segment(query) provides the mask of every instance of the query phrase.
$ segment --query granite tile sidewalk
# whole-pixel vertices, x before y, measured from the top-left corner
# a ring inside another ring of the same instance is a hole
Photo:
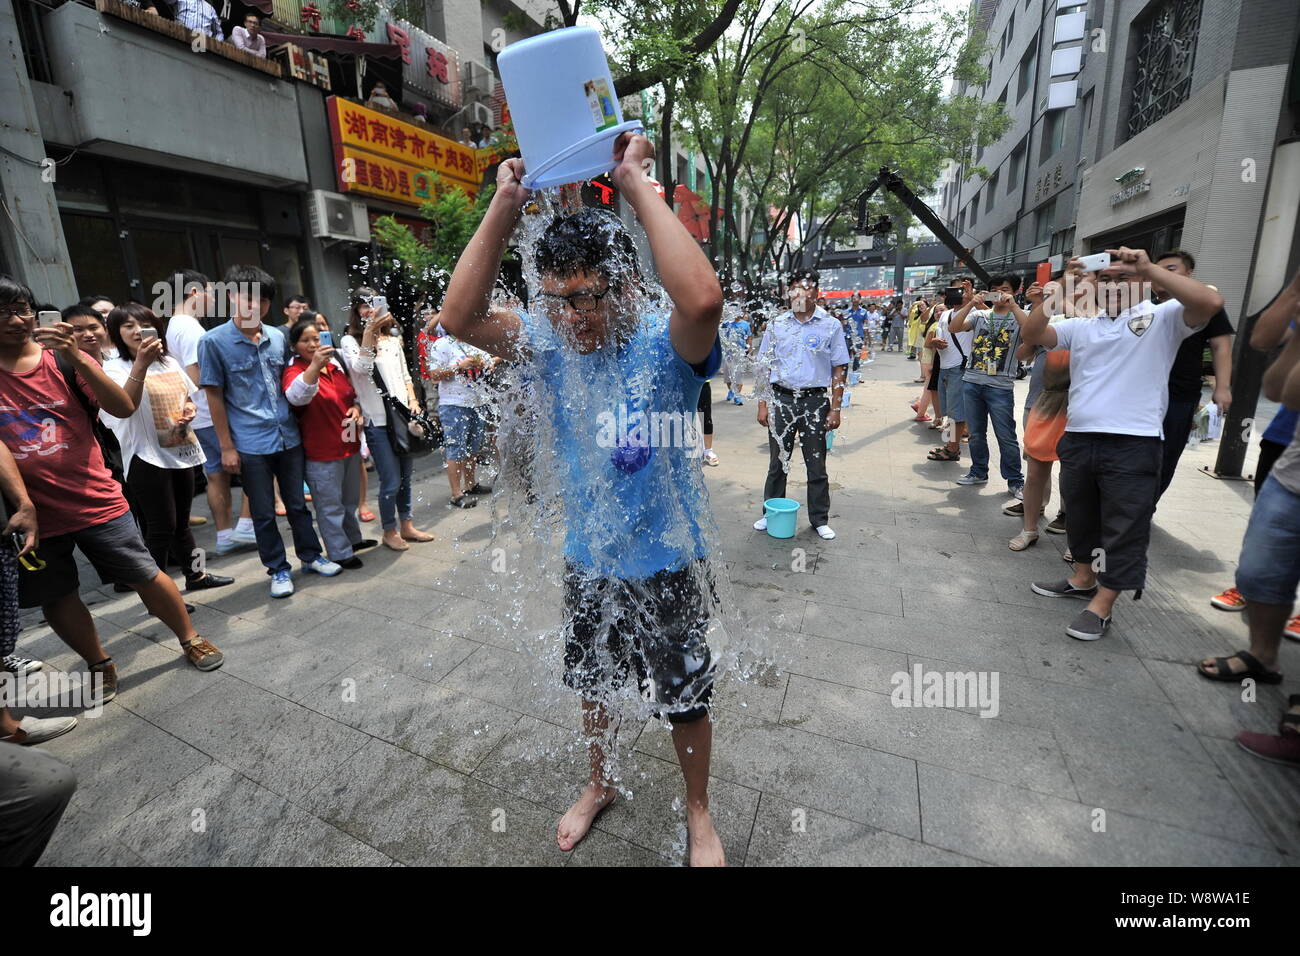
[[[1300,645],[1284,646],[1282,669],[1294,678],[1244,703],[1240,687],[1207,683],[1192,672],[1193,660],[1244,646],[1244,622],[1210,607],[1208,597],[1230,584],[1252,497],[1248,484],[1216,481],[1196,469],[1214,458],[1211,444],[1188,451],[1155,521],[1149,588],[1141,602],[1122,601],[1107,639],[1086,645],[1063,634],[1074,610],[1032,595],[1029,580],[1061,576],[1064,539],[1046,535],[1024,554],[1005,547],[1018,522],[1001,514],[1005,487],[956,487],[961,465],[925,461],[936,433],[909,421],[917,364],[892,353],[865,367],[831,455],[833,542],[802,526],[795,540],[778,541],[753,531],[766,465],[765,439],[752,408],[723,405],[721,381],[714,383],[717,468],[706,469],[735,599],[743,613],[767,622],[777,666],[750,683],[719,688],[711,794],[718,827],[733,865],[1223,865],[1286,865],[1300,859],[1300,772],[1259,762],[1234,745],[1238,729],[1271,729],[1300,673]],[[132,597],[86,586],[85,595],[123,679],[118,700],[44,748],[75,767],[80,788],[42,862],[48,865],[364,864],[681,865],[685,840],[681,784],[669,736],[656,723],[626,731],[624,776],[636,799],[616,802],[573,854],[556,849],[553,827],[585,776],[575,704],[549,688],[509,633],[474,624],[507,617],[484,581],[490,559],[489,508],[450,511],[438,458],[417,467],[417,520],[440,538],[407,553],[367,552],[365,569],[330,580],[308,577],[289,601],[270,601],[264,572],[251,553],[211,559],[237,585],[195,596],[197,627],[228,654],[221,671],[201,675],[184,664],[174,640]],[[891,677],[917,667],[925,671],[997,674],[997,716],[980,717],[979,707],[893,707]],[[71,671],[81,663],[32,615],[18,652]],[[789,493],[804,498],[798,454]],[[199,545],[211,547],[212,529],[198,528]],[[802,571],[791,570],[794,548],[803,549]]]

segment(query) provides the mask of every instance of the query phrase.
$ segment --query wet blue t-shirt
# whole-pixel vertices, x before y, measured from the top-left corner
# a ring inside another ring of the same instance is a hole
[[[597,575],[635,580],[678,568],[708,553],[703,529],[710,520],[699,460],[701,446],[697,408],[702,384],[719,370],[722,352],[718,340],[703,363],[693,367],[677,354],[669,338],[667,314],[643,316],[628,342],[583,356],[563,344],[546,318],[520,315],[532,354],[531,389],[539,400],[536,469],[555,469],[564,516],[564,555],[570,563]]]

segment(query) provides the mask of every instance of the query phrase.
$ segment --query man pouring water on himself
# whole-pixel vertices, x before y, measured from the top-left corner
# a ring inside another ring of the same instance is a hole
[[[819,535],[826,540],[836,537],[829,524],[830,494],[826,463],[826,433],[840,427],[842,395],[850,359],[840,323],[817,304],[819,275],[815,270],[802,270],[791,275],[789,297],[791,309],[775,319],[762,337],[756,362],[756,388],[767,386],[758,406],[758,422],[769,430],[769,467],[763,499],[785,498],[788,468],[796,436],[799,436],[807,474],[809,520]],[[754,523],[755,530],[767,530],[766,516]]]
[[[539,288],[534,312],[493,306],[492,289],[527,195],[522,159],[507,159],[498,170],[496,195],[457,264],[444,300],[442,323],[451,335],[519,365],[537,419],[532,492],[561,526],[564,564],[564,683],[580,693],[591,768],[590,781],[557,826],[557,844],[566,852],[578,844],[617,794],[609,744],[612,714],[644,702],[671,722],[673,743],[685,778],[690,865],[724,865],[723,848],[710,816],[707,790],[712,738],[709,709],[715,667],[705,635],[717,609],[705,530],[714,528],[693,443],[604,442],[595,423],[615,408],[632,406],[637,412],[693,421],[702,385],[719,370],[722,291],[709,260],[642,171],[656,153],[648,138],[623,132],[614,143],[614,182],[644,228],[671,312],[640,297],[642,282],[635,245],[619,218],[589,207],[551,219],[531,249]],[[548,522],[542,541],[553,540]]]

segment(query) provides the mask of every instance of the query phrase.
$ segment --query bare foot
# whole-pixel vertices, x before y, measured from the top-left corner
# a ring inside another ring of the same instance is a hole
[[[562,817],[557,828],[557,843],[562,851],[570,851],[586,836],[596,816],[613,802],[617,792],[611,787],[601,787],[595,784],[588,784],[578,799]]]
[[[724,851],[719,837],[715,829],[707,808],[688,808],[687,816],[689,837],[689,861],[691,867],[722,867],[726,865]]]
[[[409,546],[402,538],[396,529],[384,531],[382,538],[384,545],[395,551],[404,551],[409,550]]]

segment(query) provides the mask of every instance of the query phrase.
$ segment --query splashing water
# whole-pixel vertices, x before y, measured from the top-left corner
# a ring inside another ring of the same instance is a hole
[[[539,716],[575,714],[575,696],[602,708],[586,712],[584,732],[557,742],[555,735],[524,744],[524,758],[583,765],[588,758],[601,761],[604,777],[629,797],[629,781],[645,776],[621,767],[619,728],[625,725],[624,747],[649,719],[669,728],[671,719],[714,713],[714,685],[720,697],[771,667],[765,627],[739,617],[701,469],[702,437],[696,403],[698,380],[672,350],[668,328],[672,305],[663,289],[639,271],[634,252],[605,259],[600,270],[611,283],[611,338],[583,354],[567,331],[541,310],[538,244],[551,222],[571,209],[558,191],[536,192],[517,234],[531,309],[520,311],[526,356],[505,369],[498,398],[498,479],[491,500],[492,538],[477,560],[501,563],[482,578],[492,610],[479,617],[477,639],[515,645],[532,671],[514,687],[534,699],[514,706]],[[618,223],[593,221],[583,239],[617,248]]]

